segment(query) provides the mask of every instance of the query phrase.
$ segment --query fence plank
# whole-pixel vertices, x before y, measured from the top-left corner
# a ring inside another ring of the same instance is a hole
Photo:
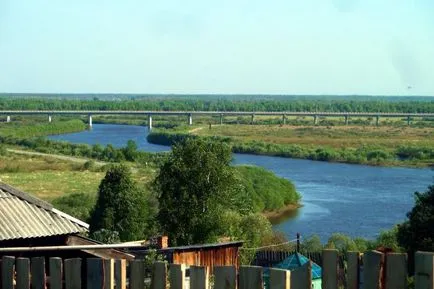
[[[338,250],[323,250],[322,253],[322,289],[337,289],[338,287]]]
[[[87,261],[87,267],[86,284],[88,288],[103,288],[104,280],[103,264],[103,260],[99,258],[88,258]]]
[[[359,276],[360,258],[360,253],[358,252],[348,252],[347,257],[347,288],[350,289],[358,289],[359,287],[360,280]]]
[[[363,282],[364,280],[363,288],[376,289],[381,289],[381,274],[382,266],[384,259],[384,255],[377,251],[365,252],[363,258]]]
[[[151,287],[153,289],[166,289],[167,287],[166,281],[167,279],[167,264],[164,262],[159,261],[161,262],[155,262],[153,266],[152,278]]]
[[[17,258],[16,261],[16,289],[29,289],[30,287],[30,260],[27,258]]]
[[[144,276],[145,272],[144,271],[144,264],[143,260],[134,260],[130,262],[130,278],[129,282],[130,286],[130,289],[144,289]]]
[[[1,288],[4,289],[13,289],[14,287],[14,271],[15,257],[5,256],[3,257],[2,258],[2,284]]]
[[[63,277],[62,266],[62,259],[60,258],[54,257],[49,259],[49,274],[50,280],[49,278],[50,289],[62,289],[62,281]]]
[[[415,289],[434,289],[434,253],[426,252],[416,252],[415,257]]]
[[[115,288],[118,289],[126,289],[126,266],[127,264],[125,259],[121,259],[123,260],[116,260],[115,263],[115,274],[114,272],[115,278]]]
[[[386,289],[407,289],[407,255],[405,254],[394,253],[390,253],[386,255]]]
[[[45,258],[43,257],[35,257],[31,259],[31,279],[32,289],[45,289],[46,282],[45,273]]]
[[[169,275],[170,289],[184,289],[186,288],[185,281],[185,265],[183,264],[170,264],[169,267]]]
[[[233,266],[218,266],[214,267],[214,272],[215,278],[214,289],[236,289],[236,268]]]
[[[82,288],[81,279],[81,265],[82,260],[79,258],[74,258],[72,259],[67,259],[64,261],[65,279],[65,289],[80,289]]]
[[[107,289],[114,289],[114,260],[112,259],[106,259],[103,261],[104,267],[104,288]]]
[[[252,266],[240,266],[240,277],[239,275],[240,281],[239,288],[242,289],[263,289],[263,271],[262,267]]]
[[[206,267],[198,266],[191,266],[190,269],[190,289],[208,289],[209,287],[208,281],[209,277],[208,275],[208,271]]]
[[[311,272],[312,268],[311,261],[309,261],[298,269],[291,271],[291,280],[290,278],[291,289],[308,289],[312,288],[312,274]]]
[[[289,289],[291,288],[290,283],[290,271],[286,270],[278,269],[274,268],[270,268],[270,284],[269,288],[272,289]]]

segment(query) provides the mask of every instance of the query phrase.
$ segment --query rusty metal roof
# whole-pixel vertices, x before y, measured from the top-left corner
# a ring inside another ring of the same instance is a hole
[[[33,238],[61,235],[74,234],[88,231],[89,225],[75,218],[56,209],[50,204],[5,184],[0,182],[0,241],[7,240]]]

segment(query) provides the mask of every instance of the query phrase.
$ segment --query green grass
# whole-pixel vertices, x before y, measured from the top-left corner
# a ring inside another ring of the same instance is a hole
[[[19,138],[28,138],[42,136],[65,133],[82,131],[86,129],[86,124],[82,121],[78,119],[74,119],[65,121],[53,121],[52,123],[44,122],[40,122],[34,123],[38,119],[29,118],[22,121],[14,121],[10,123],[0,123],[0,135],[3,136]]]

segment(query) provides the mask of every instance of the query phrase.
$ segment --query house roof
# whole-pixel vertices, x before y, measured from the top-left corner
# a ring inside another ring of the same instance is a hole
[[[1,182],[0,183],[0,241],[18,239],[34,238],[61,235],[76,234],[81,232],[85,232],[90,228],[88,224],[56,209],[50,204]]]

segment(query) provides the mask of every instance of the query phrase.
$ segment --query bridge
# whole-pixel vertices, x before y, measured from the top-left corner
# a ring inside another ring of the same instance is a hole
[[[152,116],[159,116],[163,115],[172,116],[186,116],[188,125],[193,125],[193,115],[201,115],[220,116],[220,122],[222,125],[224,116],[251,116],[251,123],[253,123],[255,116],[282,116],[282,121],[285,125],[287,116],[309,116],[313,117],[313,123],[318,125],[318,117],[344,117],[345,121],[347,125],[350,117],[371,117],[376,119],[376,125],[379,125],[379,121],[380,117],[393,118],[406,118],[409,125],[412,118],[434,118],[434,113],[406,113],[364,112],[302,112],[280,111],[271,112],[261,111],[138,111],[86,110],[2,110],[0,113],[1,114],[6,116],[6,122],[11,122],[11,116],[16,115],[48,115],[48,121],[51,122],[53,115],[88,115],[88,125],[92,128],[92,115],[135,115],[148,116],[148,125],[149,129],[152,129]]]

